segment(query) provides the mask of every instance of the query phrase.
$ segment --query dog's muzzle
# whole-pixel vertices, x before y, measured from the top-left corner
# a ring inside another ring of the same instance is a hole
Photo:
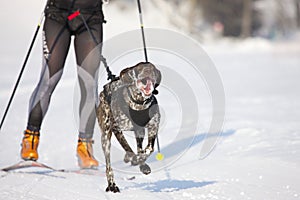
[[[152,95],[152,93],[154,89],[154,80],[150,78],[144,78],[142,79],[138,79],[137,82],[137,88],[141,91],[143,95],[147,97]]]

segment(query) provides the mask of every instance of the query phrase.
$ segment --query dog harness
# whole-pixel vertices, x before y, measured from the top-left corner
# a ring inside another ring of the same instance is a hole
[[[144,105],[148,103],[151,103],[149,107],[147,109],[141,110],[135,110],[130,107],[127,103],[124,96],[120,94],[123,92],[116,92],[118,93],[116,97],[118,100],[118,104],[122,112],[132,121],[134,126],[146,127],[144,126],[146,126],[157,111],[158,109],[158,103],[156,97],[153,95],[144,101],[139,101],[135,100],[129,95],[130,96],[130,100],[136,104],[140,105]],[[108,84],[103,87],[104,88],[103,92],[104,92],[105,99],[110,106],[111,103],[111,95],[112,95],[108,88]],[[124,87],[122,87],[117,90],[122,91],[123,91]]]
[[[125,109],[123,111],[135,124],[139,126],[144,127],[146,126],[157,111],[158,107],[159,106],[153,106],[158,104],[156,99],[153,94],[147,101],[152,103],[150,105],[147,109],[143,110],[135,110],[128,106],[127,110],[128,111],[127,113]],[[125,103],[125,99],[123,97],[124,101]],[[125,104],[127,105],[126,102]]]

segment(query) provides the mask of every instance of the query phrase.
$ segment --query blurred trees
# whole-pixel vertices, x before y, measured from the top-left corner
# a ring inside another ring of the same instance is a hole
[[[253,6],[255,1],[259,0],[197,0],[199,8],[202,10],[203,16],[205,20],[212,24],[220,23],[224,26],[223,35],[226,36],[238,36],[247,37],[252,36],[254,32],[260,28],[261,24],[260,12]]]
[[[221,36],[241,37],[244,38],[254,36],[260,36],[272,39],[278,37],[288,37],[298,28],[300,28],[300,0],[183,0],[141,0],[144,6],[145,7],[149,6],[149,12],[153,9],[159,9],[170,22],[173,25],[196,36],[203,37],[204,34],[209,35],[212,37]],[[137,0],[109,0],[121,5],[124,4],[135,3]]]
[[[296,15],[297,27],[300,28],[300,0],[295,0]]]
[[[259,36],[270,38],[286,37],[290,37],[297,28],[300,29],[300,0],[191,0],[193,1],[197,1],[197,9],[201,9],[203,18],[214,27],[214,24],[219,23],[223,24],[223,35],[226,36],[242,37]]]

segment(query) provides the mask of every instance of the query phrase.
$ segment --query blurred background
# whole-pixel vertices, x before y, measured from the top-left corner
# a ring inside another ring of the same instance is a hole
[[[141,194],[145,199],[166,199],[299,199],[300,169],[300,54],[300,0],[141,0],[146,38],[146,42],[152,38],[147,28],[166,29],[181,33],[188,38],[197,41],[214,63],[223,82],[226,98],[226,119],[224,123],[223,132],[217,146],[210,156],[203,160],[198,160],[199,151],[202,144],[201,135],[205,135],[206,127],[210,125],[211,103],[198,94],[201,116],[201,130],[195,134],[198,142],[176,163],[164,171],[163,170],[146,178],[138,178],[130,184],[127,180],[123,184],[126,188],[119,197],[123,199],[140,199]],[[77,129],[74,96],[77,91],[77,75],[74,48],[72,42],[62,78],[53,96],[51,106],[48,112],[43,126],[41,141],[39,148],[40,157],[39,161],[58,169],[72,169],[77,167],[76,149]],[[0,0],[0,65],[2,72],[0,76],[0,110],[1,118],[6,106],[46,1],[47,0]],[[78,177],[79,181],[72,179],[57,179],[51,176],[26,176],[22,174],[0,179],[0,194],[2,199],[84,199],[102,196],[98,184],[106,185],[105,179],[99,179],[92,176]],[[42,35],[40,31],[25,70],[17,92],[1,132],[0,167],[8,166],[20,160],[20,144],[27,119],[29,98],[38,80],[42,64]],[[140,29],[140,25],[136,0],[111,0],[103,8],[107,23],[104,26],[104,41],[110,41],[126,32]],[[95,154],[98,159],[103,155],[100,144],[100,135],[97,129],[95,136]],[[172,59],[161,54],[161,61],[167,62],[174,70],[178,70],[176,59]],[[175,146],[166,146],[173,140],[160,138],[162,152]],[[203,79],[193,84],[188,76],[185,76],[193,89],[203,91],[199,86]],[[169,116],[168,123],[177,122],[175,116],[180,112],[175,109]],[[144,58],[142,54],[130,64],[135,64]],[[116,49],[127,43],[117,40]],[[128,63],[121,63],[118,67],[129,67]],[[181,48],[180,42],[175,41],[174,46]],[[112,68],[113,72],[118,73],[118,68]],[[81,187],[84,179],[87,187]],[[108,59],[109,65],[115,60]],[[183,65],[180,70],[187,72]],[[163,34],[160,38],[168,40]],[[142,44],[141,38],[135,38]],[[199,55],[191,51],[191,55]]]
[[[153,0],[149,1],[144,1],[143,4],[152,4],[146,6],[145,12],[153,12],[153,9],[165,14],[165,16],[170,24],[182,31],[190,33],[194,37],[201,40],[213,39],[219,37],[233,37],[237,38],[258,37],[266,38],[271,40],[282,39],[293,37],[295,32],[300,29],[300,0],[184,0]],[[109,1],[118,4],[120,9],[125,10],[135,6],[130,4],[136,4],[135,0],[111,0]]]

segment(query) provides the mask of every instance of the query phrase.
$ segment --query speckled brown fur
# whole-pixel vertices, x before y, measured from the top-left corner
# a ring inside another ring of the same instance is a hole
[[[122,70],[118,80],[109,83],[104,86],[104,90],[100,93],[99,97],[100,103],[97,109],[97,116],[99,125],[102,132],[101,138],[102,146],[106,161],[106,173],[108,184],[106,191],[119,192],[119,188],[115,185],[113,171],[111,165],[110,158],[111,138],[113,133],[125,151],[124,162],[131,162],[132,165],[139,165],[142,173],[147,174],[151,173],[151,169],[145,162],[154,150],[154,143],[158,132],[160,120],[160,114],[157,101],[153,94],[154,92],[149,96],[145,96],[139,89],[137,85],[138,80],[150,80],[154,90],[161,83],[161,73],[152,63],[140,63],[132,67]],[[137,154],[132,150],[125,138],[122,131],[132,131],[134,132],[137,144]],[[142,144],[147,129],[148,136],[148,145],[143,149]]]

